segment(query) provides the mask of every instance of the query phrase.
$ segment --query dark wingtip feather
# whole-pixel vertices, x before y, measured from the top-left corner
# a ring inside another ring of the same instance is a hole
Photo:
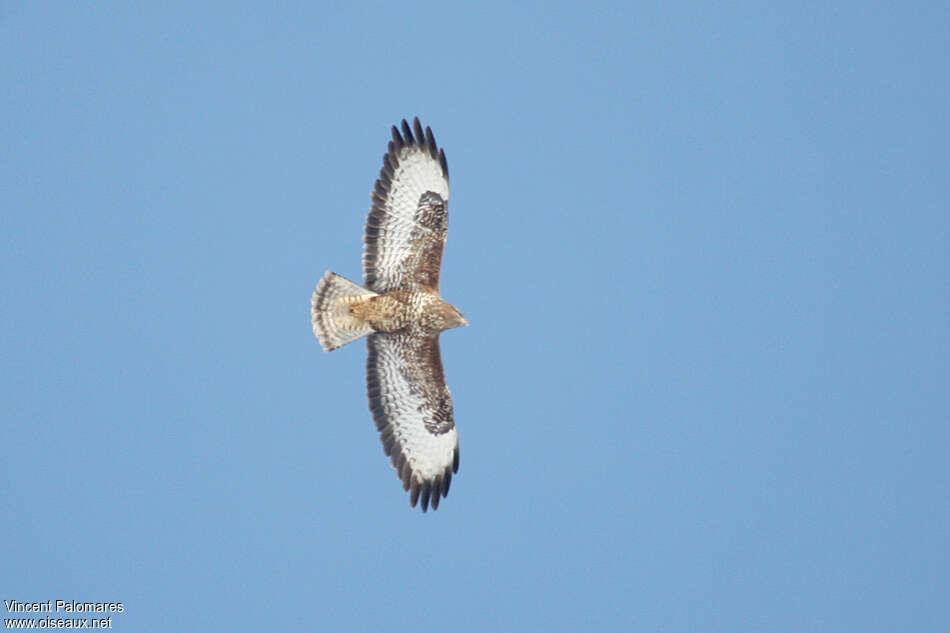
[[[413,137],[412,131],[407,121],[403,118],[402,123],[402,128],[403,136],[407,144],[413,144],[415,141]]]
[[[393,142],[397,148],[401,148],[405,146],[405,142],[396,126],[392,126],[392,134]]]
[[[451,483],[452,479],[452,472],[450,468],[447,468],[445,472],[443,481],[442,494],[443,498],[447,497]]]
[[[453,464],[453,472],[456,473],[458,472],[459,462],[459,450],[457,446],[454,451]]]
[[[429,502],[431,491],[431,485],[429,482],[425,482],[421,489],[421,504],[423,512],[426,512]]]
[[[426,145],[429,152],[430,157],[434,160],[438,160],[437,149],[437,145],[433,134],[430,127],[428,125],[425,129],[426,135]]]
[[[415,117],[413,124],[414,132],[416,140],[418,145],[424,145],[426,137],[418,117]]]
[[[444,175],[448,180],[449,174],[446,157],[445,158],[444,150],[440,149],[439,152],[439,161]]]
[[[420,492],[420,487],[417,481],[413,480],[410,486],[411,491],[410,494],[410,503],[411,507],[415,507],[418,501],[419,496]]]

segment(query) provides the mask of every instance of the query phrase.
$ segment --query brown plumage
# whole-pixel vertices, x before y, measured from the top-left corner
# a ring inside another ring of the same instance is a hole
[[[460,312],[440,297],[439,282],[442,255],[448,229],[448,165],[429,128],[423,129],[417,117],[412,127],[403,119],[401,132],[396,126],[371,197],[372,204],[365,228],[363,261],[364,287],[328,271],[312,296],[311,310],[313,329],[325,351],[330,351],[368,334],[367,381],[369,404],[386,454],[392,462],[413,506],[420,500],[424,512],[430,503],[435,510],[448,492],[452,476],[458,470],[458,440],[450,391],[445,383],[439,346],[439,332],[467,324]]]

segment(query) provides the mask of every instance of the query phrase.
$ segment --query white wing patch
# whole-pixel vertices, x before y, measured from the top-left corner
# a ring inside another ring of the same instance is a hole
[[[395,215],[411,220],[415,212],[420,197],[429,190],[440,195],[444,201],[449,201],[449,183],[437,158],[433,158],[425,148],[417,145],[407,145],[398,152],[399,166],[394,169],[393,185],[390,190],[388,210]]]

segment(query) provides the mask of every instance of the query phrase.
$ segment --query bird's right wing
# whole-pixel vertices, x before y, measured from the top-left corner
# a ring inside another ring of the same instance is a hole
[[[377,332],[368,337],[367,380],[369,404],[386,454],[390,456],[405,489],[410,491],[410,503],[414,507],[420,498],[424,512],[431,500],[433,510],[438,508],[440,497],[447,496],[453,473],[457,472],[459,460],[458,435],[454,424],[452,399],[444,378],[440,354],[438,334],[430,336],[411,336],[407,334]]]

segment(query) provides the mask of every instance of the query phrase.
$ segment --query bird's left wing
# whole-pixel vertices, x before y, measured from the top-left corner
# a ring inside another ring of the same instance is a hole
[[[410,502],[413,508],[421,497],[423,512],[431,501],[432,509],[437,509],[441,497],[447,496],[453,473],[457,472],[459,460],[458,435],[454,424],[452,399],[444,378],[437,334],[429,336],[413,336],[403,333],[379,333],[368,336],[367,380],[369,404],[386,454],[390,456],[405,489],[411,491]]]
[[[393,125],[391,141],[372,195],[372,206],[365,225],[363,262],[365,287],[382,294],[395,289],[438,288],[442,254],[448,228],[447,210],[449,197],[448,170],[444,152],[439,149],[430,128],[423,129],[419,120],[415,118],[413,126],[402,120],[402,133]]]

